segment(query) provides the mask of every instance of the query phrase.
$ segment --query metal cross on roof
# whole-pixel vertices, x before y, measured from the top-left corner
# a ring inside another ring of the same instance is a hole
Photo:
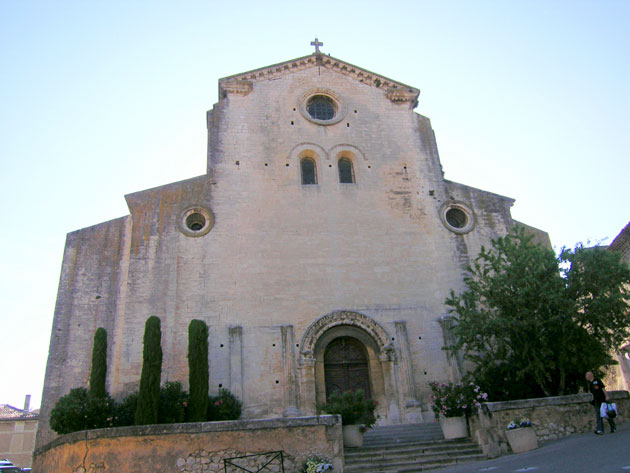
[[[323,42],[319,42],[317,37],[316,36],[315,40],[310,43],[311,46],[315,46],[315,53],[318,54],[320,53],[319,47],[322,46],[323,46]]]

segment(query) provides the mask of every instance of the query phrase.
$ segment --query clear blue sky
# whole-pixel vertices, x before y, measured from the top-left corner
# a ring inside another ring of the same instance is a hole
[[[39,406],[65,236],[68,232],[128,214],[124,194],[204,174],[206,155],[205,113],[216,101],[219,78],[312,53],[309,43],[317,34],[327,54],[421,89],[418,112],[432,119],[446,178],[514,198],[513,217],[549,232],[554,247],[590,240],[610,242],[630,220],[630,123],[630,0],[427,1],[257,1],[56,1],[6,0],[0,3],[0,135],[2,230],[0,234],[0,402],[21,407],[25,393],[33,394],[33,405]]]

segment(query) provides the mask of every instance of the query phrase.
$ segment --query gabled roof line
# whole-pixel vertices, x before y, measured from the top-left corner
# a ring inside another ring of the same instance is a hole
[[[229,76],[219,79],[219,84],[234,81],[249,81],[254,82],[279,77],[286,74],[318,66],[352,77],[361,82],[367,85],[382,89],[386,92],[392,89],[403,89],[406,93],[414,95],[416,101],[421,90],[367,70],[328,55],[312,53],[313,54],[276,64]]]

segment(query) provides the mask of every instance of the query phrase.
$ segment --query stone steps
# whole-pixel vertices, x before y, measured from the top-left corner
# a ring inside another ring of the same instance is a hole
[[[486,459],[480,448],[469,439],[444,440],[439,424],[417,424],[377,427],[367,432],[364,438],[363,448],[345,448],[345,455],[346,472],[351,473],[414,473],[442,467],[451,464]]]

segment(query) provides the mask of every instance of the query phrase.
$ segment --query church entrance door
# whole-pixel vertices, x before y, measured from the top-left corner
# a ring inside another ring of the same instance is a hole
[[[367,398],[371,397],[369,377],[368,360],[367,354],[364,345],[358,340],[351,337],[341,337],[333,340],[326,348],[324,356],[324,363],[326,394],[327,399],[334,392],[356,391],[360,389],[364,391]]]

